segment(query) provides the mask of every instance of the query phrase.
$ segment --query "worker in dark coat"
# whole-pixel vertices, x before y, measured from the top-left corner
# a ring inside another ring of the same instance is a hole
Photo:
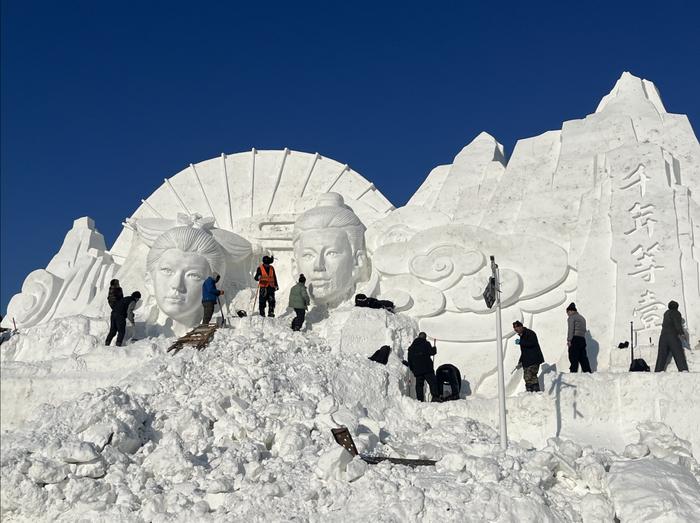
[[[521,355],[516,368],[523,368],[524,379],[527,392],[539,392],[540,390],[538,375],[540,365],[545,361],[535,332],[524,327],[520,321],[515,321],[512,326],[520,338],[515,342],[520,346]]]
[[[436,348],[429,343],[425,332],[420,332],[418,337],[413,341],[408,350],[408,365],[416,379],[416,396],[419,401],[424,401],[424,385],[427,380],[433,401],[439,401],[439,396],[434,368],[432,358],[436,353]]]
[[[267,307],[268,317],[274,317],[275,302],[275,291],[279,289],[274,267],[272,265],[274,259],[269,256],[263,256],[262,263],[257,269],[254,279],[258,282],[259,290],[259,311],[261,316],[265,317],[265,308]]]
[[[675,301],[670,301],[668,305],[668,309],[664,314],[661,333],[659,338],[657,359],[655,367],[655,372],[665,371],[667,366],[670,354],[672,356],[679,371],[688,371],[688,366],[683,347],[682,340],[686,338],[683,326],[683,319],[679,310],[679,304]]]
[[[204,281],[202,288],[202,296],[203,316],[202,325],[208,325],[213,315],[215,307],[219,297],[224,294],[224,291],[216,289],[216,284],[220,279],[220,274],[214,273]]]
[[[124,297],[123,292],[118,279],[111,279],[107,299],[110,309],[114,309],[115,304]]]
[[[141,296],[140,292],[136,291],[129,296],[123,298],[117,302],[112,310],[110,320],[110,329],[105,342],[105,346],[109,346],[114,336],[117,335],[116,346],[121,346],[126,332],[126,324],[127,318],[134,326],[134,317],[133,312]]]

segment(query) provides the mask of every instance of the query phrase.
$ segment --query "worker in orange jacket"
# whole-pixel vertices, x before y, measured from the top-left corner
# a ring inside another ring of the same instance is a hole
[[[257,269],[254,279],[258,282],[259,290],[259,311],[261,316],[265,316],[265,309],[267,305],[268,317],[274,317],[275,299],[275,291],[279,289],[275,271],[272,265],[274,258],[269,256],[263,256],[262,263]]]

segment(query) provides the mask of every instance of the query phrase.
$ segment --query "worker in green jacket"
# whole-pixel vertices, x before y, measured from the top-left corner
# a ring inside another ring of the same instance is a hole
[[[310,298],[305,285],[306,279],[304,274],[300,274],[298,281],[291,289],[289,296],[289,307],[293,308],[297,316],[292,320],[291,327],[295,332],[300,330],[304,321],[306,312],[310,303]]]

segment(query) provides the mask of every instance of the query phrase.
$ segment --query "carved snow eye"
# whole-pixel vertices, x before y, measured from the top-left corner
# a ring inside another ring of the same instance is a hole
[[[159,269],[159,270],[161,273],[168,276],[173,274],[173,272],[171,268],[166,266],[164,266]]]
[[[315,256],[315,254],[311,252],[307,252],[303,254],[303,258],[307,260],[312,260]]]
[[[190,272],[186,274],[187,278],[195,280],[202,280],[203,278],[201,274],[197,272]]]
[[[330,250],[325,253],[327,257],[335,257],[339,255],[340,254],[336,251],[334,250]]]

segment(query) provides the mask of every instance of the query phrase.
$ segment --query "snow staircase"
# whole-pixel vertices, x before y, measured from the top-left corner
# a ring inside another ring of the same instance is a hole
[[[200,325],[181,337],[172,345],[168,348],[166,352],[172,352],[172,356],[174,356],[187,345],[193,346],[195,348],[200,351],[206,348],[214,335],[219,326],[216,324],[209,324],[207,325]]]

